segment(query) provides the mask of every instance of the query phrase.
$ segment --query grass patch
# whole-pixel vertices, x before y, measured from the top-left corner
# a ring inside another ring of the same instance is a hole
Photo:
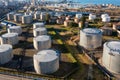
[[[68,58],[70,58],[73,63],[76,63],[77,62],[75,58],[73,57],[71,53],[69,53],[67,54]]]
[[[62,40],[60,39],[58,39],[56,40],[58,44],[63,44]]]
[[[56,35],[55,31],[49,31],[48,34],[52,35]]]

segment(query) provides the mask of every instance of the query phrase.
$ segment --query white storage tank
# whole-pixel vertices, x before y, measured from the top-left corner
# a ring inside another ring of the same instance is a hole
[[[16,13],[13,12],[11,12],[7,14],[7,19],[10,20],[14,20],[14,14]]]
[[[22,14],[15,14],[14,17],[14,21],[17,22],[21,22],[22,20]]]
[[[24,15],[29,15],[29,12],[25,12]]]
[[[46,13],[44,12],[43,11],[40,15],[40,19],[44,21],[46,18]]]
[[[33,29],[43,27],[45,27],[45,24],[42,22],[37,22],[39,23],[34,23],[33,25]]]
[[[9,44],[14,45],[18,43],[18,33],[6,33],[2,35],[1,38],[1,44]]]
[[[104,45],[103,51],[102,62],[102,63],[104,66],[106,68],[110,71],[114,73],[120,74],[120,41],[108,41],[110,42],[106,42]]]
[[[101,15],[102,21],[103,22],[110,22],[110,16],[107,14],[103,14]]]
[[[76,16],[75,17],[79,19],[82,18],[82,14],[76,14]]]
[[[109,17],[104,17],[102,18],[102,22],[110,22],[110,17],[108,16]]]
[[[41,13],[37,11],[36,13],[35,11],[34,18],[36,19],[40,19],[40,15]]]
[[[33,33],[34,37],[42,35],[46,35],[47,33],[47,29],[44,27],[40,27],[42,28],[37,28],[33,29]]]
[[[47,49],[51,47],[51,40],[50,36],[46,35],[40,35],[42,36],[38,36],[34,38],[33,39],[33,44],[35,49],[38,50],[42,50]]]
[[[80,45],[85,48],[88,49],[94,49],[100,47],[102,44],[102,33],[99,29],[93,28],[86,28],[80,31]]]
[[[31,17],[34,18],[34,12],[30,12],[29,15],[33,16]]]
[[[10,61],[13,57],[12,50],[12,46],[8,44],[2,44],[4,45],[0,45],[0,64],[4,64]]]
[[[89,14],[89,20],[93,20],[96,19],[96,15],[94,14]]]
[[[33,56],[34,62],[34,68],[36,72],[36,73],[41,74],[49,74],[55,72],[59,69],[59,60],[58,56],[57,56],[55,51],[51,50],[43,50],[39,52]]]
[[[80,19],[76,18],[74,18],[74,22],[76,23],[79,23],[80,21]]]
[[[28,24],[32,22],[33,21],[32,16],[33,15],[25,15],[23,16],[22,17],[22,23],[24,24]]]
[[[8,28],[8,33],[16,33],[21,34],[22,32],[22,28],[19,26],[12,26]]]
[[[102,18],[110,16],[107,14],[102,14],[101,17]]]

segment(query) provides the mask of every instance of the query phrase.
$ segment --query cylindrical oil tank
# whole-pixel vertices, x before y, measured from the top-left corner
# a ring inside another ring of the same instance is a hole
[[[42,35],[46,35],[47,33],[47,29],[44,27],[40,27],[42,28],[37,28],[33,29],[33,33],[34,37]]]
[[[34,17],[34,19],[40,19],[40,14],[42,13],[38,12],[35,12]]]
[[[17,22],[21,22],[22,20],[22,14],[15,14],[14,17],[14,21]]]
[[[67,16],[65,19],[66,21],[69,20],[70,20],[70,16]]]
[[[13,58],[12,49],[12,45],[6,44],[2,44],[4,45],[0,45],[0,64],[4,64],[8,62]]]
[[[96,15],[94,14],[89,14],[89,20],[93,20],[96,19]]]
[[[79,23],[80,19],[76,18],[74,18],[74,21],[75,23]]]
[[[46,18],[46,13],[44,12],[43,11],[40,15],[40,19],[44,21]]]
[[[33,25],[33,29],[43,27],[45,27],[45,24],[42,22],[37,22],[39,23],[34,23]]]
[[[81,20],[78,24],[78,25],[81,29],[83,24]],[[88,22],[85,22],[85,26],[83,27],[87,28],[89,24]]]
[[[39,52],[33,56],[34,61],[33,59],[34,64],[34,68],[36,72],[36,73],[41,74],[49,74],[55,72],[59,69],[59,60],[58,56],[57,56],[55,51],[49,50],[43,50]]]
[[[80,19],[82,16],[82,14],[76,14],[75,18],[76,18]]]
[[[107,17],[103,17],[102,20],[102,22],[110,22],[110,17],[108,15]]]
[[[22,23],[25,24],[30,24],[33,20],[31,15],[25,15],[23,16],[22,17]]]
[[[2,35],[1,38],[1,44],[9,44],[14,45],[18,43],[18,33],[6,33]]]
[[[34,12],[30,12],[29,15],[33,16],[31,17],[34,18]]]
[[[8,28],[8,33],[16,33],[21,34],[22,32],[22,28],[19,26],[12,26]]]
[[[24,15],[29,15],[29,12],[25,12]]]
[[[10,20],[14,20],[14,14],[16,13],[12,12],[7,14],[7,19]]]
[[[102,63],[104,66],[106,68],[110,71],[117,74],[120,74],[120,41],[108,41],[110,42],[106,42],[104,45],[103,51],[102,62]]]
[[[33,39],[34,48],[37,50],[41,50],[48,49],[51,47],[51,40],[50,36],[46,35],[40,35],[42,36],[38,36],[34,38]]]
[[[94,49],[100,47],[102,44],[102,33],[99,29],[93,28],[86,28],[80,31],[80,45],[85,48],[88,49]]]
[[[101,17],[102,18],[110,16],[107,14],[102,14]]]

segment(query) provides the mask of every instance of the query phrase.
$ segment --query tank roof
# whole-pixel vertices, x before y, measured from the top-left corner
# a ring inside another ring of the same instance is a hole
[[[42,22],[36,22],[38,23],[34,23],[34,25],[44,25],[44,23]]]
[[[32,15],[23,15],[23,17],[32,17]]]
[[[42,27],[38,28],[33,29],[36,31],[43,31],[48,30],[46,28]]]
[[[86,28],[82,30],[84,33],[91,34],[98,34],[102,32],[98,29],[94,28]]]
[[[8,28],[12,29],[17,29],[22,27],[19,26],[12,26]]]
[[[23,14],[17,13],[14,15],[20,15],[21,16]]]
[[[3,37],[13,37],[19,34],[17,33],[6,33],[1,36]]]
[[[120,41],[109,41],[111,42],[107,42],[107,45],[111,50],[120,52]]]
[[[4,45],[0,45],[0,53],[7,51],[10,49],[12,49],[12,45],[8,44],[2,44]]]
[[[43,62],[47,62],[52,61],[58,58],[57,54],[56,56],[56,51],[52,50],[43,50],[39,52],[35,55],[34,56],[36,60],[37,58],[37,61]]]
[[[101,18],[108,17],[110,16],[107,14],[103,14],[102,13]]]
[[[50,36],[46,35],[40,35],[42,36],[38,36],[34,38],[36,41],[45,41],[50,39]]]

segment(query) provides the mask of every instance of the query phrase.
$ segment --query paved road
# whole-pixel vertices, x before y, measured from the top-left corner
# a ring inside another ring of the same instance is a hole
[[[30,80],[32,79],[27,79],[25,78],[12,76],[0,74],[0,80]]]

